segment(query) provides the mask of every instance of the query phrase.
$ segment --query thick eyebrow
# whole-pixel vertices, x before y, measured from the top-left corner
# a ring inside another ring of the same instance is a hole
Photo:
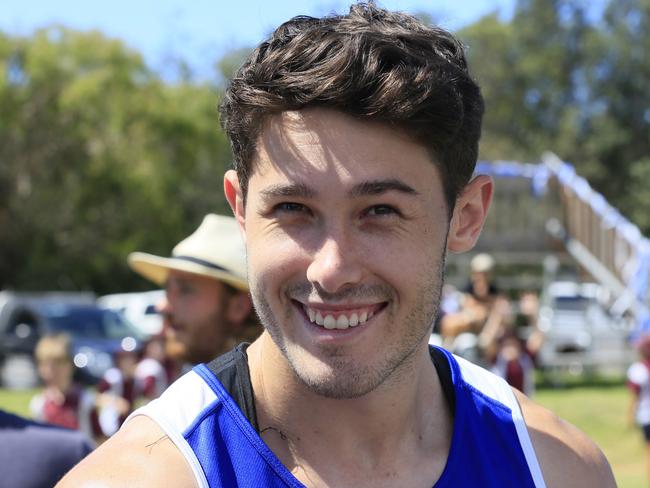
[[[355,185],[349,192],[350,196],[355,197],[378,195],[391,191],[395,191],[407,194],[416,195],[420,195],[414,188],[397,179],[387,179],[385,180],[378,180],[368,181]],[[270,200],[280,198],[297,198],[308,199],[316,197],[317,193],[314,189],[303,183],[293,183],[285,184],[281,183],[268,186],[259,192],[263,200]]]
[[[390,191],[394,191],[414,195],[420,194],[415,189],[403,182],[397,179],[387,179],[385,180],[379,180],[364,182],[354,186],[350,192],[351,196],[356,197],[378,195]]]
[[[296,183],[282,184],[283,183],[271,185],[260,191],[261,198],[265,200],[287,197],[295,197],[307,199],[315,197],[316,193],[313,189],[306,185],[301,183]]]

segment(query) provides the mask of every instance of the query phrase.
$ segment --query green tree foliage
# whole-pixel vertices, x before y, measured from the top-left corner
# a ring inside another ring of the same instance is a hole
[[[227,211],[222,191],[222,175],[231,160],[227,141],[217,129],[217,90],[207,85],[184,83],[168,85],[147,69],[141,57],[119,41],[108,39],[98,32],[81,33],[54,26],[37,32],[29,38],[0,37],[0,240],[0,287],[27,289],[92,289],[100,293],[147,286],[126,267],[125,256],[133,249],[168,254],[172,246],[196,227],[205,213]]]
[[[608,198],[617,202],[622,211],[642,227],[646,235],[650,234],[650,221],[648,217],[650,196],[650,89],[650,0],[618,0],[610,1],[604,13],[598,43],[594,42],[590,62],[590,73],[589,84],[591,89],[590,110],[586,134],[585,155],[590,165],[587,169],[591,180],[599,187]]]
[[[231,159],[229,146],[218,126],[217,103],[224,84],[249,50],[240,48],[212,62],[217,77],[214,84],[194,82],[189,72],[176,83],[165,82],[146,66],[140,54],[98,32],[76,32],[55,25],[23,38],[0,33],[0,288],[33,289],[91,289],[99,293],[137,289],[149,286],[126,267],[125,256],[134,249],[167,255],[173,245],[194,229],[207,211],[228,212],[222,189],[222,176]],[[484,92],[487,107],[481,149],[481,158],[537,161],[542,151],[551,150],[574,165],[612,203],[650,235],[650,0],[611,0],[595,3],[584,0],[519,0],[511,20],[503,20],[494,12],[457,33],[469,47],[469,63]]]
[[[482,87],[486,101],[485,133],[482,148],[482,156],[486,159],[513,159],[536,160],[543,151],[551,149],[559,152],[577,137],[579,125],[579,102],[583,65],[582,41],[591,30],[586,24],[583,8],[576,2],[557,0],[520,0],[517,4],[513,19],[507,22],[501,21],[496,14],[489,15],[459,33],[468,44],[470,63]]]
[[[495,12],[458,33],[469,47],[469,61],[482,87],[486,101],[486,113],[480,157],[487,159],[509,159],[536,161],[543,151],[550,150],[571,163],[615,206],[641,227],[645,234],[650,234],[650,220],[647,216],[650,197],[650,179],[640,177],[650,173],[650,61],[650,0],[611,0],[603,4],[577,0],[518,0],[512,20],[502,21]]]

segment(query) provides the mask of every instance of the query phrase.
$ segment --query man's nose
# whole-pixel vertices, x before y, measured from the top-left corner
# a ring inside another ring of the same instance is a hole
[[[353,246],[348,238],[342,234],[335,236],[328,236],[314,254],[310,265],[307,270],[307,279],[311,282],[318,285],[325,291],[333,293],[348,285],[359,283],[362,277],[362,268]]]

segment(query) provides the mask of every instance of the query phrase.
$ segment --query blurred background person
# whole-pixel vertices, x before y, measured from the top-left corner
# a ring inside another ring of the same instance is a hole
[[[44,386],[42,392],[33,397],[30,403],[30,409],[32,417],[39,421],[81,431],[91,438],[96,439],[101,439],[103,435],[99,423],[94,394],[73,380],[74,366],[70,351],[70,339],[66,334],[44,335],[36,345],[35,354],[38,372]]]
[[[246,279],[245,249],[235,218],[210,213],[205,217],[197,230],[173,248],[170,258],[139,252],[130,253],[127,260],[133,270],[166,290],[166,297],[158,307],[163,317],[163,330],[166,354],[180,364],[191,365],[206,362],[227,351],[239,342],[250,342],[263,331],[254,313]]]
[[[94,449],[94,443],[83,433],[47,424],[32,421],[0,409],[0,485],[13,488],[44,488],[54,486],[63,476],[69,470]]]
[[[160,335],[154,335],[146,342],[142,350],[134,348],[122,348],[115,355],[115,366],[106,371],[96,387],[98,393],[96,403],[99,410],[99,423],[104,434],[107,438],[115,433],[133,410],[145,403],[159,396],[169,384],[169,378],[164,365],[165,359],[165,338]]]
[[[441,316],[437,326],[442,338],[442,345],[455,353],[492,371],[503,378],[512,386],[529,395],[534,393],[535,376],[535,361],[544,341],[544,335],[537,325],[539,309],[539,300],[537,294],[532,292],[522,293],[518,301],[513,304],[509,298],[498,289],[495,282],[495,259],[487,253],[479,253],[473,257],[470,263],[470,280],[462,292],[452,289],[445,291]]]
[[[440,332],[447,345],[461,333],[471,333],[477,335],[481,332],[493,305],[499,293],[494,281],[493,273],[495,265],[494,257],[483,252],[472,257],[470,264],[470,281],[463,291],[457,311],[445,314],[440,323]]]
[[[493,308],[498,299],[501,303],[501,308],[508,306],[507,299],[500,294],[494,280],[495,259],[487,253],[479,253],[472,258],[470,264],[470,278],[469,282],[460,295],[452,293],[450,296],[458,302],[455,306],[446,305],[451,311],[441,316],[439,323],[439,328],[443,346],[473,362],[485,365],[485,361],[479,343],[479,338],[490,317],[493,329],[500,330],[503,325],[502,321],[507,320],[508,312],[501,310],[497,311]]]
[[[638,360],[629,367],[627,374],[627,382],[631,395],[631,399],[628,414],[628,420],[630,425],[638,425],[642,432],[646,453],[646,470],[647,478],[650,482],[650,333],[646,332],[636,340],[635,345],[638,355]]]
[[[99,422],[104,435],[108,437],[114,434],[119,428],[123,422],[134,409],[138,399],[144,395],[143,383],[137,380],[135,372],[140,359],[138,350],[122,348],[114,354],[115,366],[107,370],[96,387],[97,395],[96,403],[99,410]]]
[[[537,294],[532,292],[525,292],[520,297],[517,304],[519,313],[515,314],[509,301],[502,297],[496,299],[482,332],[478,338],[479,347],[486,366],[499,376],[503,378],[512,386],[529,396],[534,395],[536,359],[544,341],[544,335],[537,325],[538,321],[539,301]]]
[[[170,379],[166,366],[167,358],[165,352],[165,339],[163,334],[157,334],[150,337],[146,342],[143,348],[142,356],[135,369],[135,378],[141,385],[142,395],[147,401],[158,397],[166,389],[169,384]]]

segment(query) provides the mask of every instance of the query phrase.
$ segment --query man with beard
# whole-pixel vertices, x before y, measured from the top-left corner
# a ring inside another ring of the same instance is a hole
[[[492,196],[492,181],[484,175],[471,178],[476,160],[483,104],[479,89],[468,74],[462,47],[449,33],[405,14],[389,12],[370,4],[355,4],[348,14],[321,18],[297,17],[281,26],[253,52],[234,77],[222,101],[222,122],[234,150],[235,169],[225,175],[224,189],[245,238],[251,295],[266,332],[250,346],[241,345],[212,363],[199,366],[175,383],[162,397],[136,413],[114,437],[71,474],[64,486],[80,486],[85,481],[128,486],[454,487],[615,486],[610,468],[599,449],[581,433],[514,391],[502,379],[427,343],[440,298],[445,253],[470,250],[478,237]]]
[[[166,296],[158,308],[163,316],[163,331],[167,356],[178,363],[192,365],[207,362],[230,349],[241,340],[252,340],[260,334],[261,328],[253,312],[246,279],[245,249],[235,220],[231,217],[213,214],[206,215],[197,230],[173,248],[171,257],[162,257],[140,252],[131,253],[128,257],[128,263],[133,270],[156,284],[165,288]]]

